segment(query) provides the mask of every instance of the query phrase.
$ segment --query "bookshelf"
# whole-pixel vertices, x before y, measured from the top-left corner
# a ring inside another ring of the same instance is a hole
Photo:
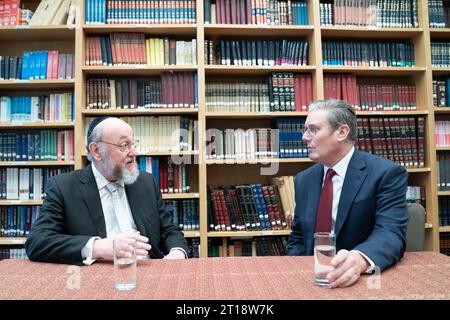
[[[436,148],[434,141],[434,128],[435,118],[442,115],[450,115],[450,108],[433,108],[432,77],[450,75],[450,68],[436,68],[431,65],[431,41],[439,39],[450,39],[450,29],[429,28],[428,13],[428,0],[418,0],[418,28],[397,28],[321,26],[319,1],[307,0],[309,25],[274,26],[270,25],[204,24],[204,1],[196,0],[196,22],[175,24],[84,24],[85,0],[78,0],[81,23],[71,29],[64,26],[46,27],[0,27],[0,44],[13,42],[10,46],[1,46],[0,55],[19,55],[24,50],[57,50],[74,53],[75,59],[74,80],[44,80],[26,81],[0,80],[0,94],[20,94],[28,90],[35,92],[48,92],[52,90],[73,90],[75,100],[74,123],[24,123],[18,124],[0,123],[0,132],[6,130],[48,128],[74,128],[74,161],[69,163],[44,162],[40,163],[3,162],[0,166],[44,166],[69,165],[79,169],[87,165],[85,142],[86,119],[101,115],[110,115],[131,117],[150,116],[187,116],[198,121],[198,150],[180,152],[199,161],[191,165],[190,177],[194,190],[189,193],[164,194],[163,198],[168,200],[199,199],[200,227],[198,231],[184,231],[186,238],[199,238],[201,257],[208,257],[208,240],[218,238],[273,236],[288,236],[289,230],[239,231],[233,232],[209,231],[207,216],[207,186],[234,185],[255,183],[270,184],[270,177],[260,175],[261,170],[269,166],[278,166],[277,176],[294,175],[314,164],[309,159],[301,158],[240,160],[206,159],[204,137],[208,128],[237,128],[270,127],[273,120],[280,118],[306,118],[307,112],[214,112],[205,110],[206,84],[218,81],[261,81],[273,73],[291,72],[311,75],[313,100],[325,99],[324,77],[331,74],[353,74],[364,83],[378,83],[388,79],[396,83],[415,84],[417,109],[410,111],[358,111],[358,116],[373,117],[419,116],[425,118],[425,166],[421,168],[408,168],[409,185],[425,185],[427,215],[425,229],[427,250],[439,251],[439,232],[449,232],[448,227],[439,227],[438,212],[438,196],[449,196],[447,191],[438,191],[436,187],[436,153],[449,148]],[[160,76],[162,72],[197,72],[198,108],[116,109],[86,109],[86,81],[92,77],[121,78],[140,78]],[[139,66],[86,66],[86,42],[88,37],[108,34],[114,32],[143,33],[148,37],[172,37],[178,40],[196,39],[197,51],[197,65]],[[211,65],[205,63],[204,45],[206,40],[275,40],[280,38],[309,41],[309,65],[289,66]],[[322,45],[324,41],[364,41],[395,41],[410,42],[414,44],[415,67],[359,67],[322,65]],[[39,201],[12,201],[0,200],[0,205],[32,204],[39,205]],[[166,152],[150,152],[141,154],[156,157],[171,155]],[[0,238],[0,245],[9,242]]]
[[[0,79],[0,97],[11,98],[11,106],[13,106],[12,98],[20,97],[24,99],[36,97],[42,98],[48,106],[41,108],[44,104],[39,100],[38,120],[31,111],[31,118],[23,118],[20,113],[27,113],[22,110],[16,118],[12,121],[6,121],[3,113],[0,122],[0,134],[2,138],[0,145],[2,149],[2,160],[5,160],[4,148],[11,147],[11,143],[4,136],[15,136],[16,142],[19,136],[28,136],[27,140],[18,141],[13,151],[16,155],[16,159],[5,159],[9,161],[0,161],[0,168],[3,180],[7,177],[3,174],[9,170],[16,170],[20,173],[15,177],[19,179],[19,197],[3,194],[0,203],[2,230],[8,232],[9,236],[0,235],[0,245],[7,248],[21,246],[25,243],[26,239],[24,234],[30,225],[32,216],[36,217],[37,208],[43,203],[39,196],[32,196],[32,192],[27,186],[25,195],[20,191],[23,187],[21,182],[23,171],[26,179],[34,172],[34,176],[29,182],[33,181],[33,188],[37,188],[45,182],[33,180],[40,176],[39,180],[44,180],[46,175],[51,175],[51,171],[74,169],[75,161],[69,157],[63,159],[59,158],[51,159],[45,154],[49,151],[34,147],[25,152],[25,160],[23,150],[19,146],[30,141],[30,133],[36,139],[42,139],[47,133],[74,131],[74,121],[69,115],[58,118],[55,113],[50,110],[50,99],[52,107],[58,102],[60,107],[65,103],[65,112],[71,109],[69,102],[74,94],[75,84],[75,77],[65,72],[73,70],[73,65],[65,55],[64,73],[52,73],[48,63],[40,78],[24,79],[18,71],[19,65],[23,67],[24,52],[45,52],[49,56],[56,53],[50,51],[58,51],[58,54],[74,54],[76,29],[65,25],[43,26],[26,26],[22,25],[10,26],[2,25],[0,29],[0,55],[4,64],[4,57],[12,57],[17,73]],[[41,1],[25,0],[20,2],[21,8],[35,10]],[[34,140],[41,141],[46,150],[50,148],[50,141]],[[42,59],[33,56],[34,62],[41,64]],[[30,110],[36,106],[36,100],[30,104]],[[15,223],[7,224],[12,216]],[[2,180],[2,188],[6,187],[6,181]],[[8,101],[2,100],[3,108]],[[9,1],[10,6],[18,2]],[[46,60],[56,62],[54,55],[51,60]],[[70,59],[74,63],[74,55]],[[3,11],[0,15],[6,17]],[[64,65],[61,60],[60,67]]]

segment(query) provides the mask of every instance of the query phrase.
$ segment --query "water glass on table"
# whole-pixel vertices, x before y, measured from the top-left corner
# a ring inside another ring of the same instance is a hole
[[[330,287],[330,282],[326,277],[329,272],[334,270],[334,268],[331,264],[332,260],[336,254],[335,235],[334,233],[326,232],[318,232],[314,234],[314,272],[315,276],[314,281],[316,285],[324,287]]]
[[[136,241],[129,239],[116,239],[113,241],[114,261],[114,268],[115,284],[115,288],[119,290],[130,290],[136,287],[137,260],[136,262]]]

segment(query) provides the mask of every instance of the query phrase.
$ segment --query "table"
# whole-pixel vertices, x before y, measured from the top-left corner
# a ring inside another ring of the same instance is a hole
[[[239,257],[196,259],[172,261],[168,260],[154,260],[138,261],[137,289],[127,292],[118,292],[114,288],[113,266],[111,262],[104,262],[82,267],[56,264],[31,262],[27,260],[0,260],[0,299],[92,299],[101,300],[110,299],[213,300],[278,300],[313,299],[450,299],[450,257],[432,252],[404,253],[406,254],[398,264],[382,273],[380,277],[363,275],[355,285],[349,288],[329,289],[316,287],[313,283],[313,257]]]

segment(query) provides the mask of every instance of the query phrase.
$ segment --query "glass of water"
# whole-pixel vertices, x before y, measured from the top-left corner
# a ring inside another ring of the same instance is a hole
[[[136,273],[137,269],[136,252],[136,241],[129,239],[113,239],[114,263],[115,287],[119,290],[130,290],[136,288]]]
[[[330,282],[326,277],[329,272],[334,270],[334,268],[331,264],[331,262],[334,257],[336,253],[335,237],[335,233],[323,232],[319,232],[314,234],[314,272],[315,276],[314,281],[316,285],[324,287],[330,287]]]

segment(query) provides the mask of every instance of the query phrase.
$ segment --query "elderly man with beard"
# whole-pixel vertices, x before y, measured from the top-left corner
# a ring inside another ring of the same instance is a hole
[[[122,238],[137,240],[137,256],[153,258],[182,259],[187,257],[187,243],[178,227],[173,224],[170,213],[166,209],[158,186],[152,175],[144,172],[139,172],[136,161],[137,151],[132,129],[126,122],[114,117],[95,118],[89,127],[87,140],[88,158],[91,162],[86,168],[53,177],[47,182],[44,201],[40,214],[33,226],[25,245],[28,258],[35,261],[90,265],[97,260],[113,260],[113,239]],[[116,203],[120,203],[120,209],[116,208]],[[119,201],[112,199],[118,196]],[[116,196],[113,192],[119,192]],[[120,211],[120,215],[115,211]]]

